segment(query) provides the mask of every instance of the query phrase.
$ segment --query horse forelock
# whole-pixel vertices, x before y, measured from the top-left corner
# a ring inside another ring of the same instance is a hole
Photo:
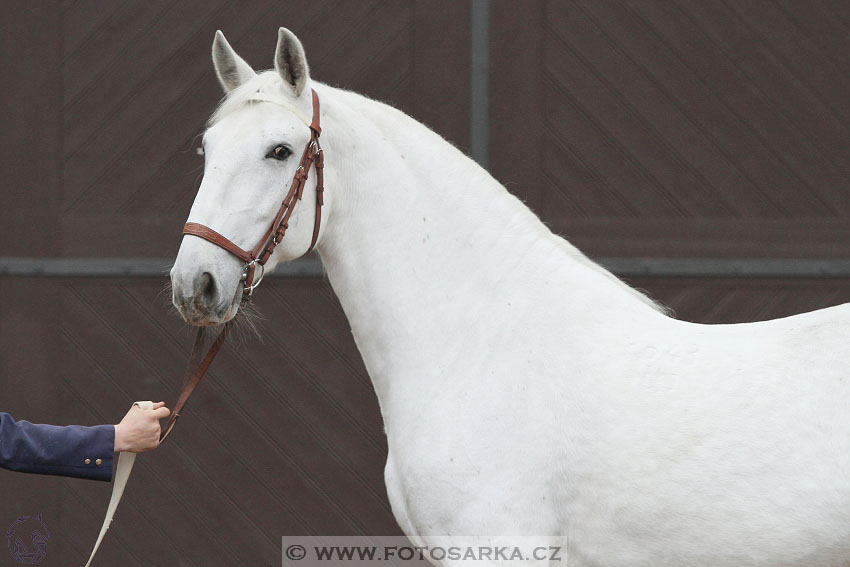
[[[262,100],[276,102],[282,106],[293,106],[292,99],[284,94],[284,83],[277,72],[271,70],[258,73],[255,77],[229,92],[223,97],[207,122],[208,129],[226,116],[248,105],[256,104]]]

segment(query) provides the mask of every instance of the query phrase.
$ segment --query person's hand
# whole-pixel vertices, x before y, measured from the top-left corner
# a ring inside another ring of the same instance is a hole
[[[119,424],[115,425],[115,452],[132,452],[137,453],[152,450],[158,446],[161,430],[159,420],[168,417],[171,413],[169,409],[165,407],[165,401],[154,404],[154,410],[144,410],[134,404]]]

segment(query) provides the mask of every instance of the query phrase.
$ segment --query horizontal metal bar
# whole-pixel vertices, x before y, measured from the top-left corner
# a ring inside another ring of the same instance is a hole
[[[167,276],[174,260],[167,258],[38,258],[0,257],[0,276],[39,277],[160,277]],[[324,268],[318,259],[306,258],[279,265],[274,271],[269,273],[265,277],[324,277]]]
[[[598,258],[597,262],[618,276],[627,277],[641,276],[664,277],[768,277],[774,278],[787,277],[850,277],[850,260],[838,259],[731,259],[659,258]]]
[[[618,276],[627,277],[647,276],[656,277],[850,277],[850,259],[725,259],[665,258],[597,258],[597,262]],[[164,258],[40,258],[0,257],[0,276],[37,277],[162,277],[167,275],[174,259]],[[280,265],[266,277],[302,277],[321,278],[326,274],[319,259],[307,258]]]

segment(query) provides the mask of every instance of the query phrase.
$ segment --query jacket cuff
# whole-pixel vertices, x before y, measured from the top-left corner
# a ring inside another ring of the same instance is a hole
[[[81,464],[88,469],[86,477],[96,480],[111,481],[113,472],[115,433],[114,425],[100,425],[91,427],[92,433],[90,445],[86,446],[85,455]]]

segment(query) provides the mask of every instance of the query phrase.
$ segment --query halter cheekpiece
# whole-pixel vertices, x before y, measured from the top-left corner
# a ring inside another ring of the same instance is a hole
[[[301,160],[291,183],[289,190],[266,233],[252,250],[244,250],[227,238],[211,228],[199,223],[189,222],[185,224],[182,234],[200,237],[224,249],[244,261],[245,265],[242,276],[244,298],[250,298],[254,289],[259,285],[263,278],[265,265],[276,247],[283,239],[288,228],[288,222],[297,201],[301,200],[310,169],[315,165],[316,173],[316,204],[314,226],[311,243],[305,254],[309,253],[315,246],[319,235],[321,220],[321,209],[323,205],[323,176],[324,154],[318,140],[321,133],[319,97],[313,89],[312,94],[313,117],[310,125],[311,137],[302,154]],[[256,270],[259,265],[260,271],[259,277],[255,279]]]

